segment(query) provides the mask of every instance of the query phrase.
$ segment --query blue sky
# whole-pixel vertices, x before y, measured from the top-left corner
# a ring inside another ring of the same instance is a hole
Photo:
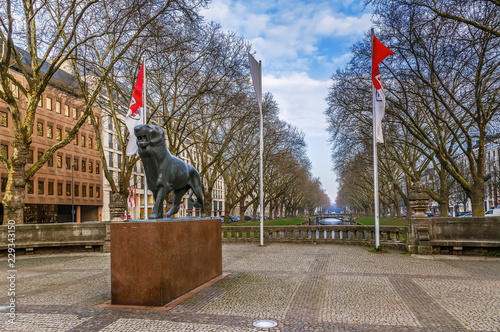
[[[272,92],[280,107],[280,117],[304,132],[306,136],[308,156],[312,163],[312,175],[320,178],[326,193],[334,204],[338,187],[334,174],[331,170],[332,165],[324,112],[327,106],[325,99],[328,93],[328,88],[331,83],[330,78],[337,68],[342,67],[350,58],[349,47],[372,28],[370,8],[363,8],[362,1],[348,0],[312,1],[302,0],[212,0],[209,8],[203,11],[204,18],[220,23],[223,29],[235,31],[251,43],[257,60],[262,60],[263,92]]]

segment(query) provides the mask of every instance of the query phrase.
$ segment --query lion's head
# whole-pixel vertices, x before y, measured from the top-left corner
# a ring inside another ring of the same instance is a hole
[[[158,145],[165,144],[164,135],[164,129],[158,126],[150,125],[144,124],[146,125],[139,125],[134,127],[134,132],[137,139],[137,144],[139,148],[144,149],[149,145],[154,146]]]

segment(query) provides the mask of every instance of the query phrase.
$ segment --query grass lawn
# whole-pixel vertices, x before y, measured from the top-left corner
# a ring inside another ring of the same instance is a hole
[[[302,224],[305,221],[300,218],[296,217],[291,217],[293,218],[284,218],[278,219],[264,220],[264,226],[273,226],[292,225]],[[226,224],[222,224],[222,226],[260,226],[260,221],[249,221],[247,222],[241,222]]]
[[[382,226],[408,226],[408,222],[407,219],[403,218],[397,218],[381,217],[379,220],[379,224]],[[356,219],[355,221],[361,224],[366,225],[374,225],[375,223],[375,217],[373,216],[364,216]]]

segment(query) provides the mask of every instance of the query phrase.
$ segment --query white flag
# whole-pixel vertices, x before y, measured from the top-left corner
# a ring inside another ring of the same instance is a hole
[[[250,53],[248,54],[249,58],[249,62],[252,80],[255,92],[259,105],[259,107],[262,113],[262,106],[261,85],[261,69],[259,64],[251,54]]]
[[[384,141],[382,129],[382,121],[385,114],[385,106],[386,102],[384,89],[382,84],[382,88],[378,90],[373,89],[374,116],[375,118],[376,140],[377,143],[383,143]],[[377,79],[382,80],[377,77]]]

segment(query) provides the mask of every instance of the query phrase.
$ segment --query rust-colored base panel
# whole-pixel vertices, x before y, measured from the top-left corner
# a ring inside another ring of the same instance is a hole
[[[124,222],[111,224],[111,304],[116,305],[162,306],[214,278],[222,274],[222,248],[220,219],[197,219],[191,220],[144,222]]]

